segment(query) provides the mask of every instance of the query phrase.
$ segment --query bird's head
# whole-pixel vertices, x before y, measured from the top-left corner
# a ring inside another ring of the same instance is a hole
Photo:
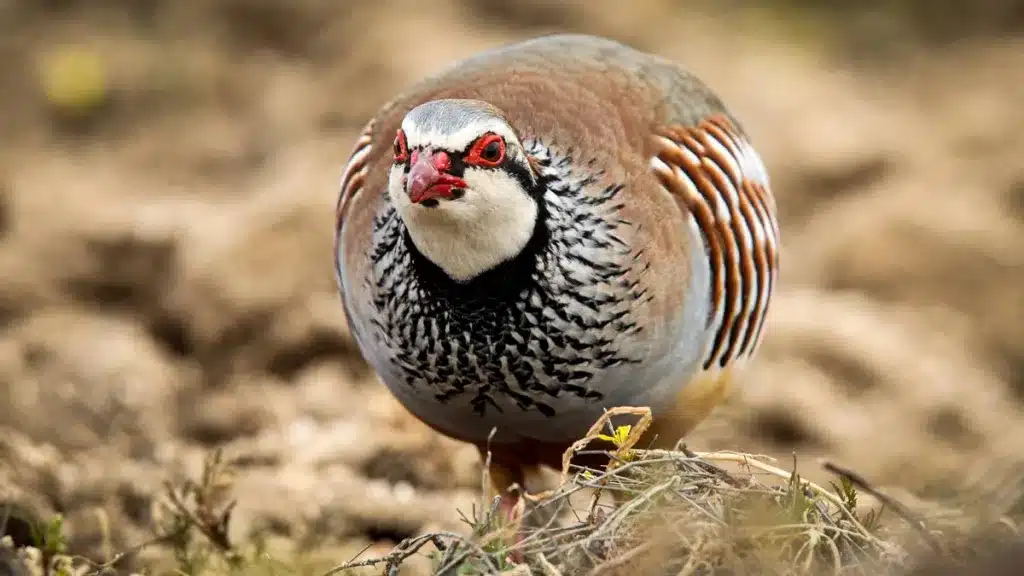
[[[500,110],[480,100],[430,100],[406,113],[394,141],[394,158],[389,177],[389,194],[419,251],[457,281],[467,281],[520,253],[534,233],[539,211],[535,190],[537,177],[515,131]]]

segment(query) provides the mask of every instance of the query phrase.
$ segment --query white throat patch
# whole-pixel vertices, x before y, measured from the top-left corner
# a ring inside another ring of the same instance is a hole
[[[389,194],[392,202],[405,223],[413,242],[422,254],[441,268],[455,281],[466,282],[520,253],[532,236],[538,215],[538,206],[516,179],[503,170],[466,169],[462,179],[467,183],[466,194],[458,199],[444,200],[434,207],[428,207],[410,202],[402,184],[402,167],[393,167],[389,181]]]

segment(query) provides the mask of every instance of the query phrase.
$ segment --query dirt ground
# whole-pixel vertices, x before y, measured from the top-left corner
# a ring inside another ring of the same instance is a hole
[[[458,516],[476,501],[480,479],[476,451],[435,435],[398,407],[362,361],[346,329],[332,274],[332,222],[338,176],[356,133],[378,105],[419,77],[485,47],[558,30],[597,32],[676,59],[707,79],[745,123],[773,175],[783,230],[782,277],[763,349],[734,400],[693,436],[692,447],[797,456],[812,478],[823,455],[878,481],[921,494],[937,493],[1015,463],[1024,451],[1024,98],[1024,36],[1002,29],[949,42],[892,46],[889,27],[864,25],[844,35],[809,17],[750,8],[746,2],[701,5],[667,0],[639,0],[634,3],[452,0],[356,2],[34,0],[0,2],[0,398],[0,501],[67,517],[74,550],[100,555],[106,526],[116,547],[147,538],[153,501],[164,480],[196,473],[206,451],[221,445],[238,464],[234,529],[240,538],[258,531],[292,547],[357,550],[372,541],[381,552],[403,537],[431,529],[464,530]],[[991,5],[1021,14],[1013,2],[987,2]]]

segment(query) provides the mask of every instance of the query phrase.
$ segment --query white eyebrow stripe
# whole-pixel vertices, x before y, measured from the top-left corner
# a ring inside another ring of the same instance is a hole
[[[463,151],[482,135],[488,132],[492,132],[503,137],[508,141],[517,142],[516,137],[505,122],[495,118],[471,123],[462,126],[453,132],[447,132],[435,127],[423,130],[407,115],[402,124],[402,129],[405,133],[407,144],[410,148],[429,146],[454,152]]]

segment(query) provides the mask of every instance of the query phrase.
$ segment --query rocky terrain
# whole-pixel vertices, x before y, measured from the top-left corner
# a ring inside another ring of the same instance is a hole
[[[205,453],[219,446],[238,464],[232,495],[239,501],[231,527],[239,539],[258,532],[289,548],[328,549],[339,560],[372,543],[381,552],[403,537],[431,529],[464,530],[458,515],[476,503],[480,481],[476,451],[433,434],[402,410],[375,379],[350,339],[335,291],[331,259],[333,205],[342,164],[362,123],[395,91],[457,58],[516,39],[565,29],[608,35],[679,60],[716,88],[749,129],[773,175],[783,228],[782,278],[762,352],[735,398],[693,436],[692,447],[797,456],[808,476],[820,475],[814,458],[831,457],[875,480],[922,496],[985,480],[991,471],[1013,469],[1024,443],[1024,190],[1024,40],[1018,3],[986,1],[952,39],[948,31],[897,43],[887,16],[822,19],[793,7],[772,11],[743,2],[708,4],[647,0],[632,3],[450,0],[359,3],[318,1],[35,0],[0,4],[0,366],[0,501],[42,516],[64,513],[73,550],[96,555],[149,537],[154,500],[165,480],[196,475]],[[5,529],[17,540],[27,539],[22,522],[11,520]]]

